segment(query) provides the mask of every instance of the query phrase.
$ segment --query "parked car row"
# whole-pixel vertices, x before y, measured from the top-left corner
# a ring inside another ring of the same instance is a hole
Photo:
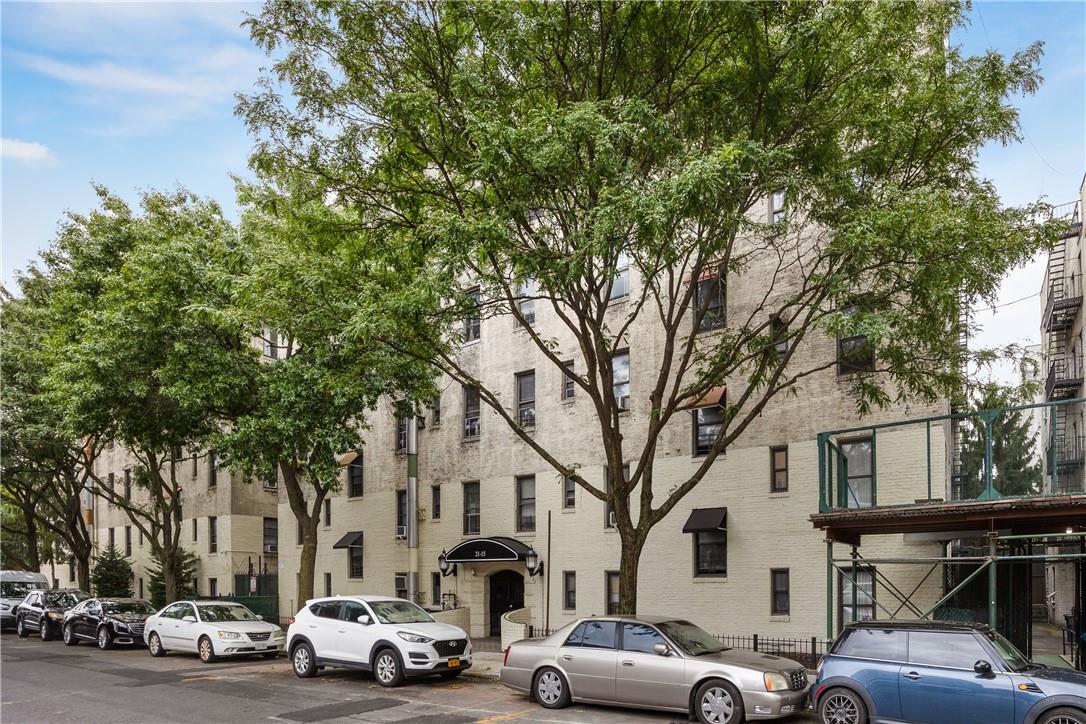
[[[795,661],[763,653],[729,649],[699,627],[680,619],[618,616],[581,619],[544,638],[519,641],[506,648],[501,682],[547,708],[561,708],[575,701],[686,713],[704,724],[724,724],[784,717],[813,705],[822,724],[850,724],[918,722],[929,724],[1086,724],[1086,674],[1029,661],[1008,641],[984,624],[922,621],[900,622],[863,622],[847,625],[820,662],[815,682],[809,685],[806,670]]]

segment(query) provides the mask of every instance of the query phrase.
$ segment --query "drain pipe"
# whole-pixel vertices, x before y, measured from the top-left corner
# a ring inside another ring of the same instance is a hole
[[[407,431],[407,512],[406,529],[409,558],[407,587],[409,600],[418,603],[418,573],[419,569],[418,558],[418,466],[417,451],[419,418],[413,414],[406,421]]]

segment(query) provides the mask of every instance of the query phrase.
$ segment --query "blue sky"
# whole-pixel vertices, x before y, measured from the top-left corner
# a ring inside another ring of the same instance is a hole
[[[250,89],[266,58],[253,47],[240,24],[246,11],[257,11],[258,3],[148,3],[144,2],[70,3],[2,2],[0,6],[2,25],[2,180],[3,284],[10,284],[15,270],[23,268],[38,250],[48,244],[64,209],[86,210],[95,204],[90,182],[102,183],[133,201],[141,189],[185,185],[197,193],[217,198],[231,216],[236,215],[230,173],[245,174],[249,140],[240,121],[233,116],[234,91]],[[991,47],[1008,54],[1038,39],[1047,43],[1042,69],[1046,81],[1037,95],[1019,100],[1025,141],[1010,147],[991,146],[980,155],[980,173],[994,180],[1005,202],[1016,205],[1046,195],[1053,204],[1076,198],[1086,163],[1086,2],[983,2],[973,5],[970,24],[952,39],[974,54]],[[1034,298],[976,317],[986,326],[979,342],[989,344],[1036,339],[1039,302]],[[1008,302],[1038,292],[1042,270],[1038,262],[1012,274],[1004,285],[1000,301]]]

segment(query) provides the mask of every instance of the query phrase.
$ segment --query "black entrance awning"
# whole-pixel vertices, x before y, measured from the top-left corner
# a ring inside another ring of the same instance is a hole
[[[486,538],[477,538],[459,543],[446,553],[446,558],[449,563],[475,563],[497,561],[523,561],[529,548],[522,542],[512,538],[495,536]]]
[[[336,542],[333,546],[334,549],[342,549],[360,546],[362,541],[363,535],[363,531],[358,531],[354,532],[349,532]]]
[[[683,529],[683,533],[697,532],[713,530],[726,530],[727,507],[719,507],[717,508],[698,508],[692,510]]]

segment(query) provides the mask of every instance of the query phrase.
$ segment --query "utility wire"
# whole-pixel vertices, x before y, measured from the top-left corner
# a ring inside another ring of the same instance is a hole
[[[991,306],[986,306],[988,305],[973,308],[972,311],[976,312],[985,311],[992,311],[1015,304],[1040,296],[1040,291],[1039,291],[1023,297],[1009,302]]]

